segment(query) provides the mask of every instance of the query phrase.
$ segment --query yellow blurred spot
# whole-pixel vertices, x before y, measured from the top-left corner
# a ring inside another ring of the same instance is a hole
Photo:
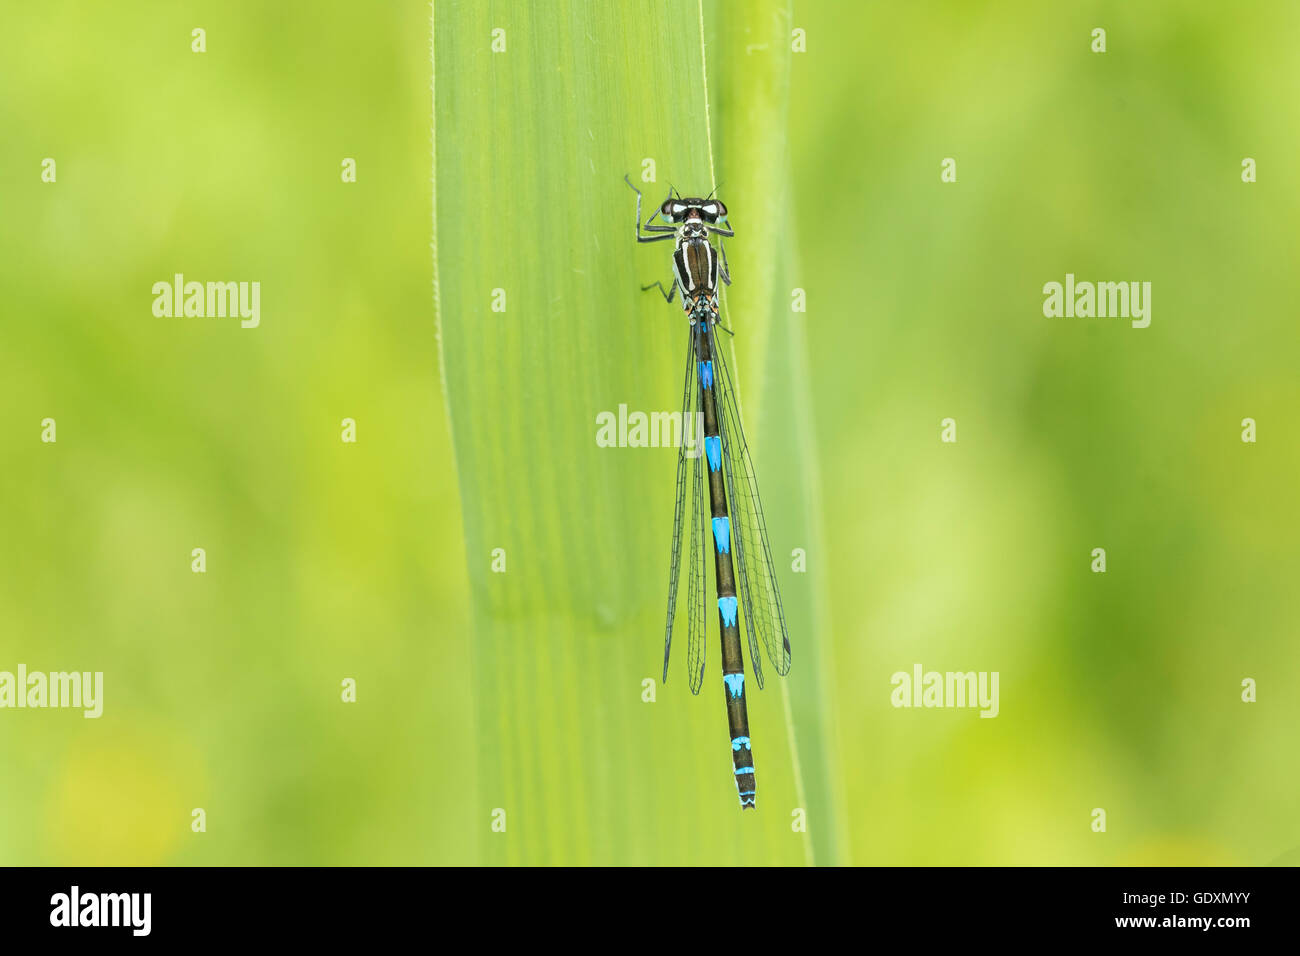
[[[1117,862],[1122,866],[1247,866],[1251,861],[1243,860],[1226,847],[1194,838],[1182,838],[1171,836],[1150,841],[1121,857]]]
[[[55,779],[47,806],[46,827],[55,862],[66,865],[161,865],[180,839],[190,836],[190,812],[206,789],[198,785],[201,775],[188,758],[180,768],[170,755],[191,751],[138,724],[100,738],[94,731],[81,738],[87,745],[71,753]]]

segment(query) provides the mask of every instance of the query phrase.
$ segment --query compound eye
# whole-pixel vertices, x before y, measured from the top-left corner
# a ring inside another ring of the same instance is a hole
[[[663,217],[669,221],[674,222],[682,222],[689,208],[688,204],[682,202],[678,200],[667,200],[663,205],[660,212]]]
[[[725,205],[717,201],[709,201],[701,206],[702,214],[711,222],[715,222],[726,218],[727,213]]]

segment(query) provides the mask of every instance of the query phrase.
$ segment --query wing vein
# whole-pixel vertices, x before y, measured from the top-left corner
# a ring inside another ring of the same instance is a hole
[[[720,406],[719,419],[728,494],[732,507],[733,542],[746,620],[746,627],[756,679],[760,687],[764,685],[756,647],[761,644],[778,675],[786,675],[790,665],[790,649],[785,617],[763,512],[756,474],[741,423],[732,380],[723,349],[712,350],[719,373],[714,376]]]

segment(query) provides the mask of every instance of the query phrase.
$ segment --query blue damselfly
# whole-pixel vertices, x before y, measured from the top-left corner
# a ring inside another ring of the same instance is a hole
[[[691,693],[699,694],[705,665],[707,563],[712,552],[721,636],[722,669],[734,775],[742,807],[756,807],[756,783],[745,696],[745,672],[739,624],[744,621],[753,676],[760,689],[764,685],[759,645],[779,675],[787,674],[791,662],[788,635],[753,464],[743,432],[732,377],[715,330],[731,331],[719,324],[718,282],[731,283],[723,238],[733,236],[725,204],[713,198],[683,198],[673,192],[643,224],[641,219],[641,192],[625,177],[636,194],[636,237],[638,242],[674,241],[672,281],[667,291],[658,280],[642,289],[658,288],[669,304],[678,293],[689,322],[682,423],[703,419],[705,455],[690,457],[685,439],[678,457],[663,674],[666,683],[680,578],[685,572],[687,597],[687,667]],[[685,563],[681,552],[689,497],[690,537]]]

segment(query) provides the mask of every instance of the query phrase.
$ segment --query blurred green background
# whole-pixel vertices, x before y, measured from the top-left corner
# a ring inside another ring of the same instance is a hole
[[[0,354],[0,670],[103,670],[104,717],[54,710],[0,710],[0,864],[612,863],[1262,864],[1297,861],[1297,594],[1295,240],[1299,7],[1292,3],[1096,3],[448,2],[426,3],[243,2],[7,5],[0,36],[0,265],[5,339]],[[704,692],[691,698],[678,655],[666,685],[658,682],[675,451],[595,446],[597,413],[672,409],[680,398],[683,316],[636,286],[668,275],[666,250],[631,241],[632,195],[620,179],[657,161],[646,199],[718,185],[737,229],[726,312],[795,645],[791,675],[750,696],[760,809],[736,808],[712,627]],[[891,708],[889,675],[913,666],[1001,673],[1000,714]],[[1042,285],[1065,276],[1153,283],[1152,323],[1043,317]],[[151,285],[179,271],[196,280],[261,281],[261,322],[153,317]],[[807,551],[807,573],[787,573],[791,549]],[[58,420],[58,443],[39,441],[44,417]],[[1258,421],[1258,443],[1240,441],[1242,418]],[[1240,181],[1245,156],[1258,160],[1258,183]],[[356,419],[358,442],[340,442],[341,419]],[[1107,29],[1107,53],[1089,51],[1094,27]],[[1089,571],[1094,547],[1107,549],[1107,573]],[[340,182],[343,158],[357,159],[357,183]],[[790,312],[791,289],[807,291],[807,313]],[[194,547],[207,549],[207,573],[190,572]],[[357,703],[340,702],[342,679],[357,680]],[[940,421],[952,417],[959,441],[940,443]],[[57,160],[57,183],[40,182],[43,158]],[[939,181],[943,158],[956,159],[957,183]],[[1240,701],[1245,677],[1258,681],[1259,702]],[[193,28],[206,29],[207,53],[190,52]]]

